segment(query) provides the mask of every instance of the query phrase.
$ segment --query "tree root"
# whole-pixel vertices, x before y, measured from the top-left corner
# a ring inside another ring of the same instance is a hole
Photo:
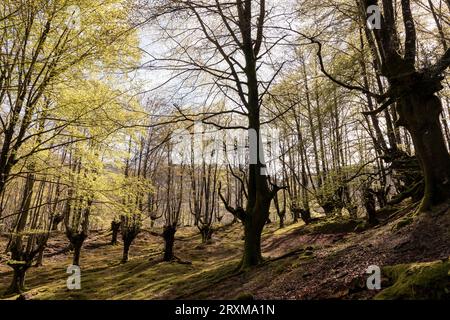
[[[192,261],[190,261],[184,260],[176,256],[174,256],[172,261],[183,265],[192,265]]]

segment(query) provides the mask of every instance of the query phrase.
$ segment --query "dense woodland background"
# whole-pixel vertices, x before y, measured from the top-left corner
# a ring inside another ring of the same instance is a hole
[[[10,298],[29,290],[38,298],[165,298],[188,297],[213,298],[235,297],[284,298],[372,298],[377,292],[368,292],[360,280],[369,265],[380,264],[390,291],[380,294],[385,298],[448,298],[449,241],[450,151],[450,0],[342,0],[336,1],[198,0],[1,0],[0,13],[0,288]],[[69,264],[81,265],[87,292],[74,294],[64,288],[65,270]],[[380,10],[380,27],[373,29],[367,21],[373,18],[372,4]],[[404,272],[412,277],[400,287],[395,282]],[[272,281],[268,288],[260,288],[258,277]],[[119,275],[110,284],[100,282],[113,273]],[[117,293],[107,296],[97,289],[106,287]],[[173,289],[188,274],[188,285]],[[122,292],[113,283],[128,283]],[[25,275],[30,275],[32,286],[25,282]],[[214,292],[213,284],[224,290]]]

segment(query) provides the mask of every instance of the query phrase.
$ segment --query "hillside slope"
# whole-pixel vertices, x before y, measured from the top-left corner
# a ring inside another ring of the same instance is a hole
[[[109,246],[109,232],[93,233],[85,244],[82,254],[82,290],[70,291],[66,288],[66,268],[71,262],[71,253],[63,250],[67,244],[63,234],[54,234],[45,253],[44,266],[32,268],[27,275],[26,285],[29,289],[25,296],[30,299],[229,299],[244,298],[267,299],[363,299],[382,298],[387,299],[406,298],[449,298],[450,210],[447,204],[434,212],[413,216],[407,208],[396,212],[378,226],[365,230],[362,222],[342,218],[316,222],[312,225],[294,224],[278,231],[276,224],[269,225],[263,233],[263,251],[267,260],[263,265],[247,273],[236,272],[242,245],[242,233],[239,225],[224,227],[214,235],[212,243],[206,245],[200,244],[200,238],[191,227],[179,231],[175,249],[180,261],[169,263],[161,263],[162,239],[147,231],[142,232],[131,249],[130,260],[127,264],[120,264],[122,246]],[[366,290],[366,268],[371,265],[378,265],[383,269],[382,292]],[[0,266],[0,292],[4,293],[13,274],[3,262]],[[0,245],[3,249],[7,238],[2,238]],[[17,297],[3,297],[13,299]]]

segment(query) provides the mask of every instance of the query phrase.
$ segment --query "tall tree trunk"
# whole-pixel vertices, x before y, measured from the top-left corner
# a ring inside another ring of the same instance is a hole
[[[44,245],[43,245],[41,249],[40,249],[37,257],[35,266],[38,267],[42,266],[43,264],[43,260],[45,248],[46,244]]]
[[[120,221],[112,221],[111,226],[112,236],[111,241],[111,245],[117,245],[118,241],[117,239],[119,231],[120,231],[121,223]]]
[[[268,181],[265,170],[264,159],[262,159],[263,149],[260,133],[260,128],[259,107],[252,110],[249,115],[249,128],[255,132],[256,136],[255,138],[256,150],[250,149],[250,153],[257,153],[249,156],[256,157],[256,163],[251,163],[249,167],[248,201],[244,216],[241,220],[244,225],[244,237],[245,235],[244,252],[240,266],[241,270],[246,270],[261,263],[263,261],[261,253],[261,234],[269,216],[270,205],[273,197],[268,185]],[[258,100],[258,95],[256,94],[249,97]],[[259,105],[257,100],[254,105]]]
[[[5,295],[20,294],[24,292],[25,290],[25,280],[26,270],[29,269],[25,266],[15,266],[13,270],[13,278],[11,283],[9,287],[5,293]]]
[[[27,222],[29,222],[29,217],[31,213],[31,209],[30,209],[33,193],[33,189],[35,182],[35,175],[31,173],[27,175],[22,198],[19,215],[14,226],[14,231],[6,248],[11,252],[11,263],[10,265],[13,269],[13,279],[9,289],[7,290],[7,294],[20,293],[24,292],[24,284],[26,272],[31,265],[37,251],[33,251],[28,238],[28,244],[25,244],[26,239],[23,234],[26,229]],[[34,171],[34,166],[32,166],[30,170]]]
[[[57,231],[58,229],[59,224],[64,220],[64,214],[59,214],[55,215],[53,220],[52,223],[52,231]]]
[[[305,208],[307,209],[300,209],[299,211],[302,219],[307,226],[310,222],[311,224],[311,212],[309,208]]]
[[[74,251],[73,258],[73,265],[78,266],[80,265],[80,258],[82,243],[75,243],[73,247]]]
[[[244,233],[245,237],[244,246],[244,251],[240,267],[241,267],[241,270],[245,270],[253,266],[260,264],[263,260],[261,252],[261,236],[264,225],[264,223],[261,227],[261,224],[250,216],[244,223]]]
[[[425,180],[425,193],[419,210],[424,211],[429,209],[434,205],[438,204],[450,198],[450,156],[447,150],[441,127],[439,118],[442,111],[442,105],[440,99],[435,95],[429,95],[425,96],[415,93],[402,98],[398,108],[400,119],[398,124],[404,125],[411,135],[413,142]]]
[[[202,239],[202,243],[206,243],[212,239],[213,230],[210,225],[205,225],[200,228],[200,231]]]
[[[83,232],[77,233],[68,232],[68,237],[73,249],[73,265],[78,266],[80,265],[80,260],[81,250],[84,242],[88,235]]]
[[[308,118],[310,129],[311,137],[313,148],[315,171],[317,182],[318,187],[322,186],[322,181],[320,172],[319,155],[319,151],[317,143],[318,141],[316,134],[316,129],[315,125],[313,121],[312,105],[309,92],[310,92],[308,85],[308,76],[306,70],[306,66],[304,63],[303,68],[304,83],[306,91],[305,94],[307,110],[308,114]]]
[[[171,225],[169,226],[165,226],[163,232],[163,236],[165,243],[163,260],[167,262],[171,261],[175,258],[173,251],[174,243],[175,239],[176,227]]]
[[[248,185],[248,199],[245,213],[241,220],[244,225],[244,231],[245,239],[243,256],[240,266],[241,270],[246,270],[261,263],[263,261],[261,253],[261,234],[269,216],[270,205],[274,194],[270,189],[268,183],[266,168],[264,161],[264,149],[262,144],[261,131],[259,83],[257,73],[257,57],[259,49],[255,52],[251,38],[251,27],[246,26],[250,32],[246,37],[243,50],[246,62],[246,73],[248,93],[248,123],[250,143],[250,157],[251,161],[248,170],[249,174]],[[249,1],[245,19],[251,19],[251,5]],[[261,1],[261,7],[265,2]],[[245,21],[246,24],[251,21]],[[252,144],[252,138],[255,139]]]
[[[128,262],[129,256],[129,251],[132,241],[124,241],[123,253],[122,260],[121,262],[124,263]]]
[[[372,225],[376,225],[378,222],[378,220],[376,216],[376,206],[374,194],[373,190],[372,190],[367,186],[366,186],[363,191],[363,203],[366,210],[368,222]]]
[[[442,111],[442,104],[436,93],[442,90],[443,73],[450,66],[450,51],[448,50],[438,59],[436,63],[420,71],[416,70],[417,54],[417,34],[414,19],[411,8],[411,1],[407,0],[400,1],[404,31],[404,44],[401,48],[397,23],[398,18],[395,13],[395,8],[392,1],[383,1],[382,25],[373,31],[380,56],[382,61],[380,70],[382,75],[388,79],[390,87],[379,99],[379,103],[385,102],[386,106],[396,102],[396,110],[399,116],[396,125],[405,127],[411,135],[417,157],[420,163],[425,182],[425,193],[418,211],[425,211],[435,205],[450,199],[450,156],[447,150],[439,121],[439,117]],[[363,10],[367,12],[367,8],[371,5],[371,1],[365,0],[361,2]]]
[[[280,219],[279,224],[279,228],[281,229],[285,227],[285,221],[284,223],[285,219],[285,215],[283,214],[284,215],[280,215],[279,218]]]
[[[286,208],[286,201],[285,194],[283,194],[283,208],[280,208],[279,198],[278,195],[275,195],[274,198],[274,203],[277,213],[278,218],[279,216],[279,227],[280,229],[284,228],[284,224]]]

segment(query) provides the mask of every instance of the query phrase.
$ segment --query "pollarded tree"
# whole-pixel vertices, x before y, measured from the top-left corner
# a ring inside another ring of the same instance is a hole
[[[10,234],[10,238],[7,249],[11,254],[11,258],[7,263],[13,270],[13,278],[11,284],[6,293],[11,294],[22,293],[25,289],[25,277],[26,273],[39,253],[43,251],[49,237],[52,223],[51,203],[47,203],[44,196],[47,191],[52,195],[51,184],[45,174],[50,172],[43,172],[42,176],[36,173],[37,166],[42,166],[36,158],[31,158],[29,162],[26,166],[29,171],[25,176],[18,208],[18,213],[13,224],[13,229]]]
[[[199,230],[202,237],[202,242],[205,243],[211,240],[214,231],[212,227],[214,219],[214,215],[217,205],[218,194],[217,196],[219,173],[218,153],[210,148],[204,148],[205,144],[212,143],[211,141],[202,141],[202,146],[195,146],[200,149],[195,151],[192,143],[190,164],[188,168],[190,177],[191,194],[189,198],[189,203],[190,211],[193,215],[195,219],[195,225]]]
[[[401,0],[400,3],[404,28],[404,41],[402,49],[399,37],[398,17],[395,13],[393,0],[383,0],[380,15],[381,22],[380,27],[372,30],[375,40],[377,59],[379,63],[379,71],[387,80],[389,84],[389,89],[378,97],[378,101],[382,106],[373,112],[379,113],[392,104],[396,103],[396,110],[399,116],[396,125],[405,127],[411,135],[416,153],[421,166],[425,181],[425,193],[419,210],[423,211],[450,198],[450,155],[447,149],[439,119],[442,112],[442,103],[436,93],[443,89],[442,82],[444,78],[443,74],[450,65],[450,48],[433,64],[422,68],[418,67],[417,54],[417,45],[418,41],[415,21],[412,12],[412,5],[409,0]],[[379,1],[360,1],[361,8],[367,13],[369,5],[379,5]]]
[[[376,71],[384,78],[390,87],[386,91],[382,86],[378,86],[379,93],[375,93],[376,90],[367,90],[367,86],[352,85],[329,73],[322,57],[322,43],[315,37],[309,37],[312,42],[318,45],[319,63],[323,73],[334,82],[345,88],[359,92],[376,99],[380,107],[364,113],[369,116],[376,115],[393,106],[396,127],[404,127],[411,136],[415,153],[419,161],[425,184],[424,195],[418,210],[424,211],[450,198],[450,157],[442,131],[440,120],[442,109],[442,103],[437,93],[443,89],[444,74],[450,63],[450,50],[446,49],[436,57],[436,52],[442,51],[437,47],[441,45],[422,46],[428,52],[423,55],[424,60],[418,61],[418,51],[421,35],[417,28],[412,9],[421,9],[409,0],[403,0],[395,2],[391,0],[362,0],[356,2],[354,16],[357,21],[360,16],[359,27],[365,30],[365,39],[369,45]],[[435,56],[435,63],[430,62],[428,56]],[[433,17],[430,11],[423,16],[429,15],[431,22]],[[357,28],[353,28],[354,32],[358,32]],[[355,70],[356,66],[349,70]]]
[[[91,141],[90,147],[101,142],[106,143],[108,135],[116,132],[127,120],[117,97],[125,94],[119,90],[111,90],[111,81],[105,81],[102,86],[98,76],[100,64],[103,70],[117,70],[137,58],[136,51],[125,49],[124,43],[136,40],[127,19],[129,8],[124,1],[101,1],[104,6],[91,7],[93,2],[79,1],[5,1],[0,5],[0,118],[2,125],[0,136],[2,143],[0,154],[0,176],[1,212],[6,214],[3,218],[11,236],[8,248],[12,255],[11,265],[16,270],[11,288],[15,292],[23,290],[25,272],[38,253],[38,265],[42,259],[50,228],[64,217],[68,236],[77,244],[84,238],[89,225],[89,217],[94,204],[94,194],[92,186],[95,182],[98,168],[95,154],[74,151],[69,145],[82,150],[82,142]],[[18,196],[18,206],[8,196],[17,193],[17,186],[24,190],[22,199]],[[76,244],[75,261],[76,265],[79,261],[79,251]],[[67,150],[71,150],[70,159],[66,159]],[[39,159],[46,162],[37,164]],[[63,210],[68,213],[60,215]]]
[[[166,146],[167,155],[166,180],[166,191],[163,211],[164,213],[164,223],[162,235],[165,243],[163,261],[171,261],[175,259],[175,256],[173,250],[175,239],[175,235],[177,231],[182,209],[185,168],[185,165],[182,160],[181,163],[174,163],[173,156],[178,157],[178,155],[174,155],[173,147],[170,141]]]
[[[168,135],[157,127],[152,127],[148,129],[146,141],[144,143],[144,148],[145,148],[143,160],[142,176],[153,183],[153,187],[151,190],[147,190],[146,195],[147,195],[146,202],[146,210],[151,222],[150,228],[154,228],[155,224],[163,215],[161,210],[163,194],[162,182],[163,178],[160,170],[161,166],[165,161],[165,155],[163,146],[167,136]],[[160,103],[151,102],[152,113],[157,113],[161,107]],[[156,122],[155,118],[150,120],[152,120]]]
[[[280,198],[278,194],[275,195],[274,199],[274,203],[277,214],[277,215],[279,218],[279,224],[280,230],[282,227],[283,229],[285,225],[286,209],[286,190],[283,190],[282,197],[282,201],[280,205]]]
[[[79,265],[81,248],[89,233],[89,220],[96,203],[103,197],[109,198],[105,191],[106,185],[111,183],[111,177],[105,173],[106,162],[101,161],[105,158],[113,160],[118,157],[118,151],[111,146],[117,144],[123,136],[121,130],[126,124],[133,125],[130,119],[135,114],[129,111],[137,107],[134,100],[119,90],[115,90],[98,82],[93,81],[85,88],[84,95],[80,95],[76,90],[67,93],[68,104],[80,107],[86,106],[86,99],[90,97],[89,103],[93,109],[89,112],[81,113],[84,126],[74,124],[69,132],[72,136],[84,138],[82,142],[73,143],[68,145],[68,160],[65,164],[68,168],[65,178],[67,187],[65,191],[67,198],[63,214],[66,234],[74,251],[73,265]],[[69,111],[77,113],[81,111],[75,108]],[[127,108],[123,108],[123,104],[127,104]]]
[[[8,249],[11,253],[11,258],[7,263],[13,270],[13,277],[12,282],[6,293],[9,294],[22,293],[25,289],[25,275],[27,271],[31,266],[38,253],[44,248],[50,234],[51,220],[48,214],[41,213],[39,209],[35,208],[32,202],[43,200],[38,198],[33,194],[36,177],[33,172],[27,175],[23,191],[23,195],[20,207],[20,211],[14,232],[12,234]],[[41,188],[46,186],[41,184]],[[37,205],[41,205],[39,202]]]
[[[67,189],[67,198],[64,210],[64,218],[65,232],[73,250],[73,259],[72,264],[78,266],[80,265],[81,248],[89,233],[89,221],[95,196],[93,184],[96,177],[96,166],[91,162],[86,160],[88,151],[79,146],[70,152],[69,168],[68,177],[70,184]]]
[[[82,243],[86,237],[89,226],[89,218],[93,204],[98,174],[102,167],[99,160],[99,148],[84,126],[73,125],[62,137],[54,138],[52,133],[46,130],[46,117],[39,117],[46,112],[41,112],[36,115],[37,119],[32,118],[38,125],[29,129],[29,134],[34,138],[27,140],[26,146],[27,150],[37,147],[41,148],[47,145],[42,142],[47,141],[49,147],[20,160],[20,164],[26,169],[23,197],[17,207],[9,200],[6,218],[11,237],[8,248],[12,255],[11,265],[15,270],[14,283],[11,287],[11,292],[17,292],[23,290],[24,275],[38,253],[37,264],[42,263],[43,251],[59,205],[63,204],[63,213],[67,234],[75,251],[74,258],[74,264],[78,264],[81,247]],[[77,116],[91,132],[100,141],[107,144],[109,135],[118,129],[116,126],[120,119],[113,119],[98,106],[96,110],[99,114],[93,115],[83,111],[83,117]],[[122,111],[119,105],[111,99],[111,91],[108,91],[108,110],[114,110],[116,115],[120,115]],[[89,143],[63,143],[65,141],[83,137]],[[38,104],[38,108],[51,109],[48,99],[46,104]],[[17,174],[14,182],[21,186],[22,176]],[[75,112],[81,111],[74,102],[70,111]],[[92,98],[90,102],[92,106],[99,102]],[[17,189],[9,191],[7,186],[8,193],[13,192],[17,193]],[[96,86],[97,95],[102,91]],[[56,148],[53,144],[59,144],[60,148]],[[67,138],[67,134],[75,137]],[[59,99],[60,104],[65,100]],[[63,97],[65,92],[61,91]],[[98,95],[93,97],[99,99]]]
[[[132,152],[132,140],[130,137],[130,142],[129,155],[126,162],[124,173],[123,185],[120,187],[122,202],[122,213],[120,216],[120,225],[123,244],[123,252],[122,263],[127,263],[129,256],[129,250],[131,245],[141,231],[143,217],[145,209],[144,205],[145,201],[145,195],[151,192],[151,187],[144,176],[146,172],[142,169],[146,166],[143,155],[145,146],[144,140],[141,138]]]
[[[58,158],[56,162],[51,152],[40,152],[21,160],[21,175],[15,176],[14,190],[7,190],[18,195],[15,202],[12,198],[8,203],[8,211],[5,217],[10,237],[6,250],[11,253],[11,259],[6,263],[14,269],[12,282],[7,293],[21,293],[24,289],[26,273],[35,260],[37,265],[42,264],[43,252],[50,234],[50,230],[53,223],[55,206],[58,202],[58,195],[54,193],[61,174],[51,166],[57,166],[61,163]],[[35,146],[39,146],[48,137],[48,133],[45,129],[45,120],[40,117],[36,127],[30,128],[30,134],[33,138],[26,142],[26,148],[31,149]],[[39,104],[39,108],[45,108],[49,104]]]
[[[126,200],[124,200],[124,211],[128,211],[120,215],[120,228],[123,244],[123,253],[121,262],[124,263],[128,262],[129,256],[129,252],[131,245],[141,231],[142,223],[142,215],[136,207],[136,203],[131,201],[137,199],[133,199],[128,195]]]
[[[135,213],[130,215],[121,215],[121,233],[124,246],[123,249],[123,254],[121,262],[124,263],[128,262],[129,256],[129,250],[133,242],[141,231],[142,223],[142,215],[139,213]]]
[[[117,240],[119,232],[121,228],[121,222],[122,221],[115,219],[111,222],[111,243],[109,244],[113,245],[113,246],[118,244],[118,240]]]

